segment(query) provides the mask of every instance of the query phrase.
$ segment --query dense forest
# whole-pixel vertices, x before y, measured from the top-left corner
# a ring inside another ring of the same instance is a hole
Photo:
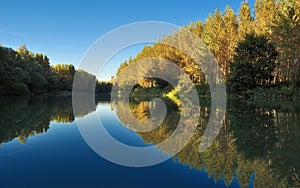
[[[75,70],[74,66],[70,64],[59,64],[50,66],[50,62],[49,58],[45,55],[40,53],[34,53],[28,50],[25,45],[21,45],[17,50],[0,46],[0,95],[25,95],[32,94],[53,93],[57,93],[63,91],[72,91],[73,83],[74,76],[76,72],[81,76],[90,81],[96,84],[96,89],[95,89],[97,93],[109,93],[111,89],[112,84],[108,82],[98,82],[95,76],[88,73],[83,70]]]
[[[228,5],[223,12],[216,9],[213,14],[209,14],[205,22],[199,21],[193,22],[181,28],[192,32],[204,42],[212,53],[218,63],[225,78],[228,91],[236,96],[243,97],[248,97],[254,95],[262,95],[265,97],[294,97],[298,93],[300,85],[300,2],[296,0],[256,0],[252,11],[247,1],[242,3],[239,12],[235,13]],[[74,65],[61,65],[61,64],[50,66],[50,60],[45,54],[30,52],[23,44],[16,50],[0,46],[0,95],[20,95],[50,93],[56,93],[62,91],[71,91],[75,72],[77,71],[88,79],[97,83],[96,88],[96,92],[101,93],[109,93],[112,87],[112,83],[99,83],[94,76],[82,70],[75,70]],[[131,57],[120,66],[117,72],[117,78],[121,71],[129,65],[142,59],[150,57],[157,57],[167,59],[175,63],[188,74],[198,88],[204,88],[208,89],[208,84],[202,71],[198,69],[192,59],[177,49],[164,45],[162,41],[171,39],[176,34],[171,34],[162,38],[151,46],[145,46],[141,52],[135,57]],[[169,85],[160,80],[150,79],[146,79],[140,82],[140,87],[147,87],[158,86],[161,88]],[[180,36],[180,31],[177,31],[178,36],[184,38],[184,36]]]
[[[181,28],[192,32],[202,40],[206,44],[218,63],[225,78],[228,90],[233,96],[248,97],[252,94],[265,95],[262,97],[294,97],[299,89],[300,83],[300,9],[300,1],[294,0],[255,0],[254,15],[247,1],[242,3],[238,13],[235,13],[228,5],[223,13],[216,9],[214,13],[209,15],[205,22],[197,21]],[[166,36],[159,40],[151,46],[145,46],[141,52],[135,57],[131,57],[120,66],[117,72],[117,76],[129,65],[141,59],[151,57],[157,57],[167,59],[177,64],[183,70],[188,73],[195,84],[199,86],[207,86],[207,82],[203,73],[197,70],[196,64],[185,54],[171,47],[164,45],[162,41],[175,37],[175,34],[180,35],[179,31],[172,35]],[[140,82],[140,87],[160,84],[146,84],[150,82],[155,82],[155,79],[146,79]]]

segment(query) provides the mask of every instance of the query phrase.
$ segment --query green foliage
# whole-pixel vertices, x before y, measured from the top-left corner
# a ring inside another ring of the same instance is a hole
[[[97,82],[96,87],[96,93],[107,93],[105,94],[111,93],[112,87],[114,85],[110,82]]]
[[[38,73],[33,73],[31,76],[31,80],[29,85],[28,86],[31,92],[33,93],[37,93],[37,94],[45,92],[45,87],[47,83],[46,79],[40,74]]]
[[[182,27],[193,33],[203,41],[208,47],[215,57],[226,79],[235,77],[238,82],[226,82],[232,84],[228,87],[237,91],[243,91],[260,86],[265,87],[271,84],[278,85],[290,85],[295,88],[300,86],[300,62],[299,58],[300,54],[300,36],[299,32],[300,28],[300,3],[296,0],[255,0],[254,11],[254,17],[251,13],[251,8],[247,2],[242,2],[239,12],[235,13],[228,5],[223,12],[216,9],[213,14],[209,15],[205,22],[197,21]],[[71,65],[58,65],[50,67],[49,58],[44,54],[30,52],[25,45],[21,45],[16,51],[0,46],[0,80],[1,88],[0,95],[18,95],[22,93],[13,93],[15,87],[28,89],[16,90],[25,93],[33,93],[54,92],[64,90],[71,91],[73,79],[75,72],[75,68]],[[142,59],[151,57],[167,59],[175,63],[188,74],[193,82],[198,85],[207,85],[206,79],[202,71],[198,68],[196,63],[187,55],[172,47],[162,44],[161,41],[168,40],[174,40],[177,32],[180,39],[184,39],[185,35],[180,35],[180,30],[171,35],[165,36],[151,46],[145,46],[143,50],[135,57],[130,57],[129,60],[120,65],[116,76],[129,65]],[[243,42],[247,34],[252,32],[257,36],[265,36],[267,41],[271,41],[279,53],[279,57],[277,61],[277,65],[274,70],[273,56],[266,57],[263,52],[267,47],[260,46],[258,49],[252,49],[257,56],[262,55],[263,58],[259,58],[259,62],[249,65],[247,61],[238,60],[241,62],[235,65],[230,65],[230,62],[236,61],[234,58],[238,56],[243,56],[243,51],[234,51],[239,42]],[[149,78],[140,82],[145,86],[151,86],[166,87],[169,85],[161,81]],[[143,70],[137,70],[131,74],[148,71],[146,66]],[[235,69],[241,70],[232,74]],[[165,74],[173,74],[166,70]],[[16,82],[24,84],[11,84]]]
[[[2,84],[1,84],[0,88],[1,92],[1,95],[25,95],[29,93],[30,92],[27,86],[28,85],[26,85],[22,82],[7,81]]]
[[[57,64],[59,65],[50,66],[50,61],[48,57],[40,53],[36,53],[31,52],[27,49],[25,45],[21,45],[16,51],[10,48],[0,47],[0,95],[20,95],[37,94],[54,92],[63,91],[71,91],[75,72],[74,66],[69,64],[67,65]],[[82,70],[79,70],[80,74],[85,76],[85,80],[93,80],[93,87],[95,87],[96,77]]]
[[[74,77],[75,71],[75,69],[73,65],[69,64],[56,64],[58,65],[51,66],[51,68],[54,74],[56,74],[56,78],[52,81],[57,82],[56,84],[58,88],[55,89],[58,90],[71,91],[72,89],[72,85]],[[57,81],[58,79],[58,83]]]
[[[17,52],[9,48],[0,47],[0,73],[1,71],[0,78],[0,95],[24,95],[29,93],[29,89],[27,85],[31,82],[31,79],[30,74],[28,70],[24,65],[24,61]]]
[[[1,91],[0,95],[25,95],[31,93],[41,93],[46,92],[47,80],[48,76],[44,73],[49,72],[46,67],[49,67],[49,59],[42,54],[35,54],[27,50],[24,44],[15,51],[10,48],[0,47],[0,51],[1,57],[0,62],[1,66],[1,75],[0,79],[1,87]]]
[[[255,101],[263,102],[267,101],[271,101],[291,99],[295,99],[295,100],[300,98],[300,89],[290,86],[277,86],[275,87],[271,87],[267,89],[265,88],[257,88],[253,90],[249,90],[247,91],[247,95]]]
[[[273,75],[275,67],[275,62],[277,58],[277,52],[274,46],[263,36],[257,36],[253,33],[251,34],[247,34],[244,41],[238,43],[236,49],[236,55],[234,56],[234,60],[230,65],[230,73],[228,81],[229,86],[231,91],[238,94],[244,95],[246,90],[254,89],[257,87],[266,87],[270,86],[273,79]]]

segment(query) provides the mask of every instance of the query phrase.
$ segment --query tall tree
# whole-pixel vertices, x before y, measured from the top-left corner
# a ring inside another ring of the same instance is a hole
[[[233,60],[234,52],[236,44],[238,37],[238,25],[236,17],[233,10],[229,7],[227,6],[225,10],[224,17],[224,25],[225,33],[223,41],[225,42],[222,46],[223,52],[221,51],[222,54],[224,54],[224,71],[226,77],[228,73],[228,67],[229,62]]]
[[[243,40],[245,37],[245,35],[250,33],[252,29],[251,24],[252,19],[251,14],[251,10],[249,4],[246,2],[242,2],[242,4],[239,11],[238,20],[238,26],[239,24],[238,31],[238,37],[239,41]]]
[[[229,83],[231,91],[238,94],[245,94],[246,89],[254,89],[257,87],[263,87],[270,86],[272,80],[274,75],[275,63],[278,54],[273,44],[269,42],[266,37],[262,36],[256,36],[252,33],[245,36],[245,40],[238,43],[236,49],[236,54],[234,57],[234,62],[231,63],[231,73],[229,77]]]
[[[21,46],[16,50],[22,59],[28,62],[32,60],[33,54],[33,53],[28,50],[24,44],[23,45],[19,45]]]
[[[204,27],[204,25],[201,21],[198,21],[194,22],[189,22],[191,23],[187,26],[184,27],[189,30],[194,33],[194,34],[200,38],[201,38]]]
[[[273,21],[276,19],[278,11],[278,4],[276,0],[256,0],[255,2],[254,13],[255,11],[254,27],[253,25],[256,34],[259,35],[265,35],[269,36],[271,34],[271,30],[269,26],[271,26]]]
[[[300,84],[300,35],[299,30],[300,32],[300,5],[299,1],[289,0],[282,6],[282,10],[279,14],[279,19],[274,20],[273,26],[271,28],[273,32],[272,35],[272,40],[275,44],[280,54],[280,58],[279,61],[280,63],[276,72],[277,74],[277,82],[281,81],[285,82],[287,81],[291,83],[294,87]]]
[[[216,9],[213,16],[211,13],[207,19],[206,18],[205,26],[203,30],[202,39],[207,45],[210,50],[214,55],[221,68],[221,69],[224,74],[226,70],[226,66],[224,66],[224,54],[221,53],[221,50],[225,50],[223,48],[225,43],[224,39],[225,37],[224,22],[222,14]]]
[[[59,65],[52,66],[52,70],[57,74],[58,74],[60,82],[61,82],[61,90],[71,90],[72,88],[73,81],[75,72],[75,69],[73,65],[69,64],[61,65],[63,64],[57,64]]]

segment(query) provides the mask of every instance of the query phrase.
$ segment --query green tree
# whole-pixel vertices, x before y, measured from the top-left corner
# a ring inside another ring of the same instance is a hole
[[[0,95],[24,95],[29,93],[29,89],[28,89],[27,85],[30,81],[30,74],[29,74],[27,69],[24,65],[24,60],[22,60],[17,52],[10,48],[0,47],[1,48],[0,53],[1,58],[0,59],[0,69],[1,73],[0,80]]]
[[[49,58],[45,55],[41,53],[36,53],[35,56],[36,62],[41,66],[43,70],[43,74],[46,79],[48,79],[48,77],[51,71],[50,62]]]
[[[26,61],[27,62],[28,62],[32,61],[33,53],[28,50],[24,44],[23,45],[19,45],[21,46],[16,50],[22,59]]]
[[[70,91],[72,90],[72,86],[75,72],[75,69],[73,65],[69,64],[58,64],[51,67],[54,73],[55,72],[58,76],[58,78],[60,82],[60,90],[66,90]]]
[[[249,89],[254,89],[257,87],[263,87],[270,86],[271,82],[273,78],[275,66],[275,62],[278,54],[273,44],[272,44],[263,36],[256,36],[252,33],[245,36],[245,40],[238,43],[236,49],[235,48],[236,54],[234,57],[234,61],[230,64],[230,73],[228,82],[230,86],[230,90],[235,93],[240,94],[245,94],[245,91]]]
[[[45,55],[41,53],[34,53],[28,50],[25,45],[21,45],[17,50],[0,46],[0,95],[26,95],[30,93],[41,93],[57,91],[68,91],[72,90],[72,86],[75,72],[75,69],[73,65],[62,65],[60,64],[50,67],[50,62],[49,58]],[[92,80],[95,87],[96,77],[90,74],[83,71],[80,71],[89,81]]]

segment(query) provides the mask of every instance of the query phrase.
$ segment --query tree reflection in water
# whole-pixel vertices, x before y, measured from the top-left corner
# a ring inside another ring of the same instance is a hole
[[[187,145],[174,157],[174,161],[181,163],[200,170],[204,169],[208,172],[209,176],[213,176],[216,181],[223,179],[226,185],[230,185],[235,177],[238,179],[239,184],[243,187],[249,186],[253,179],[255,187],[300,187],[300,165],[298,161],[300,157],[300,121],[299,117],[300,107],[295,104],[287,103],[283,103],[277,105],[266,103],[255,104],[248,102],[237,101],[239,102],[229,101],[225,120],[221,129],[216,139],[210,147],[203,152],[199,152],[199,145],[208,122],[210,113],[210,102],[206,100],[201,100],[201,112],[198,126],[194,135]],[[149,132],[138,132],[145,142],[157,144],[169,137],[176,128],[180,114],[179,108],[171,102],[167,101],[168,110],[167,115],[161,125],[155,129]],[[155,106],[154,102],[144,101],[131,101],[130,107],[133,114],[138,119],[143,120],[149,118],[149,106]],[[130,122],[125,114],[121,114],[127,109],[122,109],[122,105],[118,104],[118,108],[116,112],[123,125],[127,125],[130,129]],[[168,149],[162,150],[168,153]]]
[[[253,178],[255,187],[300,187],[300,164],[298,161],[300,157],[300,108],[298,104],[289,102],[273,103],[261,103],[257,104],[239,101],[238,102],[228,101],[226,117],[222,127],[217,137],[211,146],[203,152],[199,152],[199,145],[208,122],[210,114],[210,101],[204,100],[200,100],[201,105],[199,122],[196,131],[190,141],[179,153],[174,156],[174,161],[199,170],[203,169],[208,172],[209,176],[213,176],[216,181],[223,179],[226,185],[230,185],[235,176],[238,180],[239,184],[243,187],[247,187]],[[69,97],[49,97],[16,98],[1,98],[0,103],[0,143],[8,142],[16,138],[22,143],[25,143],[27,138],[36,134],[42,134],[48,130],[50,122],[68,123],[74,121],[74,117],[72,109],[72,99]],[[167,114],[160,126],[149,132],[137,132],[145,142],[157,144],[168,138],[175,130],[180,117],[180,108],[175,104],[170,101],[166,100],[167,108]],[[131,101],[130,106],[131,112],[137,119],[146,120],[150,116],[149,106],[156,107],[155,102],[143,101]],[[93,101],[85,101],[84,96],[80,104],[84,107],[80,113],[80,118],[96,110]],[[122,124],[131,128],[130,122],[127,115],[123,112],[127,109],[122,109],[122,104],[118,104],[118,109],[115,109],[118,117]],[[158,148],[166,153],[170,152],[168,147]],[[189,125],[188,120],[186,120],[186,129]],[[112,107],[117,106],[112,103]]]
[[[31,98],[29,97],[2,97],[0,100],[0,143],[8,142],[16,138],[22,143],[25,143],[28,137],[38,134],[45,133],[49,128],[50,122],[65,123],[70,123],[74,121],[74,115],[72,109],[72,97],[66,97],[36,96]],[[83,108],[81,115],[83,116],[95,110],[95,106],[90,106]]]

